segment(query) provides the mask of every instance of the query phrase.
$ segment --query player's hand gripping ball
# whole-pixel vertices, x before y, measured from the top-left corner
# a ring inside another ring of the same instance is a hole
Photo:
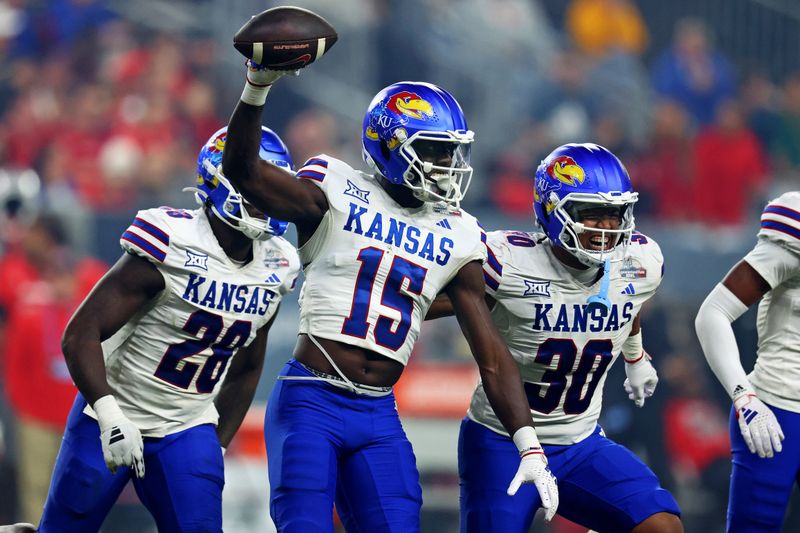
[[[317,60],[333,46],[338,38],[336,31],[325,19],[308,10],[295,7],[283,6],[267,10],[253,17],[238,30],[234,37],[234,47],[254,63],[270,70],[287,71],[301,69]]]

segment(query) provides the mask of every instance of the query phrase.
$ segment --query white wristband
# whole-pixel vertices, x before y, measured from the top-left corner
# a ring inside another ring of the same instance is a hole
[[[523,426],[516,431],[512,437],[513,441],[521,454],[533,449],[537,449],[541,450],[541,446],[537,437],[535,429],[531,426]]]
[[[95,412],[96,413],[101,432],[102,432],[114,425],[118,421],[126,418],[113,395],[109,394],[96,400],[92,407]]]
[[[272,85],[259,86],[246,82],[244,89],[240,98],[241,101],[247,104],[255,106],[263,106]]]
[[[644,357],[642,334],[641,329],[636,335],[630,335],[624,342],[622,346],[622,350],[624,361],[630,364],[638,362]]]

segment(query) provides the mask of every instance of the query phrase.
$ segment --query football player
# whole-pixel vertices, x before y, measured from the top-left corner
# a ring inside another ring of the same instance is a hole
[[[195,197],[203,207],[193,211],[161,208],[140,211],[119,241],[125,253],[88,296],[65,329],[62,345],[71,375],[79,390],[57,459],[39,532],[96,532],[129,479],[162,532],[222,531],[223,452],[238,428],[252,400],[261,373],[269,330],[283,296],[293,288],[300,266],[296,249],[281,237],[288,223],[265,217],[246,202],[218,171],[227,135],[225,127],[214,134],[200,152]],[[293,165],[281,138],[265,128],[258,133],[257,153],[267,164],[288,169]]]
[[[796,316],[800,294],[800,192],[787,192],[769,203],[763,211],[756,245],[709,294],[700,308],[695,323],[697,334],[710,367],[731,398],[730,433],[733,463],[727,517],[727,531],[767,532],[780,531],[791,493],[800,473],[800,455],[795,444],[800,438],[800,365],[797,353],[800,336],[800,323]],[[742,366],[731,323],[759,301],[757,320],[758,342],[757,358],[753,371],[747,375]],[[788,449],[782,452],[785,437]]]
[[[348,531],[419,531],[421,492],[415,458],[399,421],[392,390],[407,362],[429,305],[442,289],[449,294],[480,368],[488,398],[517,447],[517,468],[506,477],[513,493],[522,482],[533,482],[550,517],[558,505],[557,490],[534,431],[517,368],[494,328],[486,326],[490,318],[483,297],[481,263],[486,258],[484,236],[475,219],[458,207],[470,178],[469,151],[473,138],[457,101],[447,92],[429,83],[401,82],[385,88],[370,102],[363,123],[363,154],[375,175],[365,174],[326,154],[311,158],[294,176],[257,160],[257,138],[267,91],[280,74],[249,63],[246,87],[231,119],[227,149],[223,157],[224,173],[246,198],[265,213],[296,223],[305,278],[301,299],[300,333],[293,357],[284,368],[268,404],[265,426],[271,493],[271,514],[280,532],[331,531],[333,502]]]
[[[518,364],[533,419],[551,470],[558,480],[560,502],[558,514],[595,531],[682,532],[677,503],[661,485],[653,472],[631,451],[607,438],[598,423],[607,371],[622,352],[627,378],[624,385],[630,397],[640,408],[655,389],[658,377],[643,347],[639,315],[642,304],[652,296],[662,280],[663,259],[657,242],[634,230],[633,207],[637,199],[625,167],[610,151],[596,144],[568,144],[557,148],[541,162],[535,174],[534,209],[540,232],[496,231],[487,234],[489,254],[483,271],[491,317]],[[487,398],[484,382],[478,383],[459,437],[459,469],[461,492],[461,529],[467,532],[527,532],[540,503],[538,494],[524,486],[516,498],[508,497],[501,481],[513,471],[516,449]],[[428,318],[450,314],[448,298],[438,298]]]

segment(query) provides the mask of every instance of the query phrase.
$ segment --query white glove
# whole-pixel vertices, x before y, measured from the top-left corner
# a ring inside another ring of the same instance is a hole
[[[637,407],[642,407],[646,399],[650,397],[654,394],[658,381],[657,373],[651,362],[651,357],[646,352],[642,351],[639,357],[631,361],[625,358],[625,367],[626,379],[624,383],[624,388],[628,395],[629,399],[633,400]]]
[[[539,494],[545,513],[545,520],[550,521],[556,513],[559,503],[559,498],[556,478],[552,474],[547,465],[547,460],[541,448],[539,451],[530,451],[522,456],[519,467],[507,490],[508,496],[514,496],[523,483],[534,483]]]
[[[770,408],[766,405],[751,391],[746,390],[734,398],[734,405],[740,430],[745,441],[750,451],[757,454],[762,458],[772,458],[775,452],[781,452],[784,435],[779,423]]]
[[[299,70],[271,70],[263,66],[248,59],[246,62],[247,70],[246,78],[248,83],[258,87],[263,87],[271,85],[280,78],[286,75],[295,76],[299,76]]]
[[[93,409],[97,415],[100,428],[102,449],[105,462],[110,471],[115,474],[118,467],[125,466],[131,466],[138,478],[143,478],[145,473],[143,454],[143,441],[139,429],[125,416],[112,395],[107,395],[94,402]]]
[[[559,503],[557,481],[547,466],[547,460],[535,434],[533,427],[528,426],[518,429],[512,438],[520,451],[521,460],[518,469],[507,490],[508,496],[514,496],[523,483],[534,483],[539,494],[545,513],[545,520],[550,521],[556,513]],[[524,444],[532,445],[523,449]]]

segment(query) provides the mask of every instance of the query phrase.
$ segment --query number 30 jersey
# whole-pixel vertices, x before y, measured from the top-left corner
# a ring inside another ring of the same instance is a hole
[[[404,208],[397,204],[374,178],[353,169],[342,161],[326,156],[319,156],[310,160],[297,173],[298,178],[311,180],[325,192],[329,208],[317,230],[299,250],[305,271],[305,280],[300,299],[300,332],[361,347],[406,364],[431,302],[465,264],[474,260],[485,261],[486,249],[477,220],[469,214],[440,203],[425,203],[417,208]]]
[[[595,428],[601,410],[603,386],[609,368],[619,354],[643,303],[652,296],[660,283],[663,272],[663,259],[658,245],[648,237],[635,233],[624,260],[612,263],[608,297],[613,306],[604,317],[598,310],[587,311],[587,298],[599,292],[600,280],[588,286],[576,280],[555,256],[549,241],[540,242],[544,234],[507,231],[488,233],[489,257],[484,269],[487,292],[497,301],[492,310],[493,320],[519,366],[538,437],[545,444],[570,445],[589,436]],[[499,434],[507,434],[488,401],[480,382],[473,395],[467,416]]]
[[[190,211],[167,208],[141,210],[119,240],[124,250],[150,261],[164,277],[165,289],[103,345],[107,379],[121,408],[145,436],[164,436],[204,423],[218,423],[218,414],[213,403],[236,349],[249,345],[260,328],[268,323],[276,311],[282,297],[293,288],[300,266],[296,249],[287,241],[279,237],[253,242],[253,259],[244,265],[237,264],[228,257],[218,243],[203,209]],[[87,406],[86,414],[95,415]]]

